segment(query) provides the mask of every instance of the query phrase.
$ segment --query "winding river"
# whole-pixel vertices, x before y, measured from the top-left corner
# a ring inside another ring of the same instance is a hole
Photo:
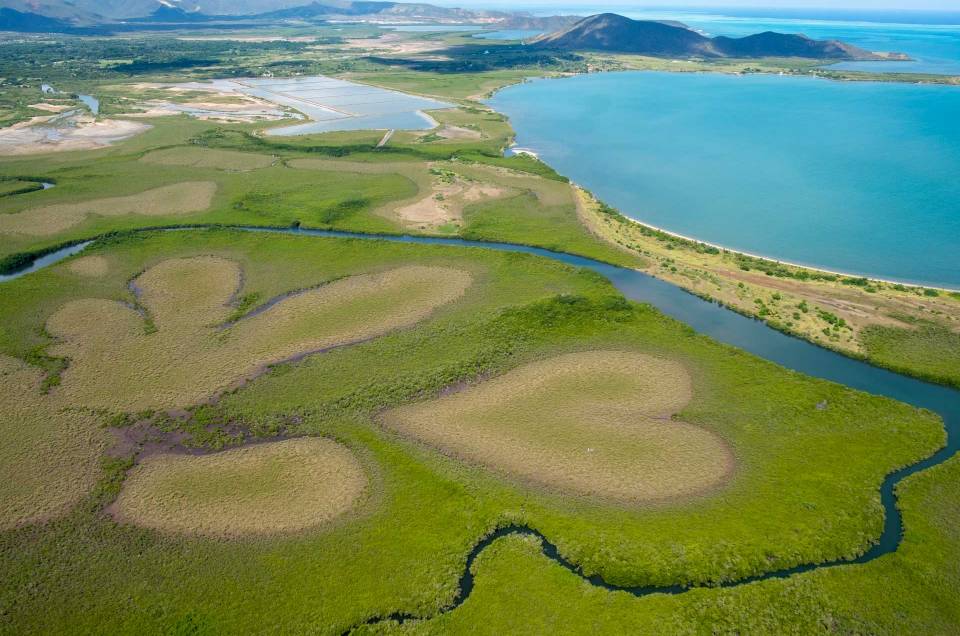
[[[693,327],[696,331],[793,370],[934,411],[942,417],[947,433],[947,444],[931,456],[887,476],[879,489],[885,514],[883,530],[876,544],[855,560],[838,560],[816,564],[812,563],[727,583],[721,587],[730,587],[770,578],[785,578],[798,573],[852,563],[865,563],[897,550],[903,534],[902,519],[896,503],[895,487],[906,477],[946,461],[960,449],[960,392],[914,379],[855,360],[773,330],[762,322],[743,316],[641,272],[607,264],[586,258],[523,245],[470,241],[461,239],[363,234],[298,228],[244,227],[235,228],[245,231],[453,246],[533,254],[597,272],[607,278],[626,297],[633,301],[649,303],[664,313]],[[543,555],[596,586],[642,596],[655,593],[679,594],[693,588],[678,587],[621,587],[610,585],[597,576],[585,577],[577,566],[564,558],[549,540],[533,528],[522,526],[501,527],[477,543],[471,551],[459,581],[459,593],[454,603],[442,611],[454,610],[470,595],[474,582],[470,569],[475,558],[495,540],[511,534],[532,535],[541,539]],[[43,256],[21,272],[0,277],[1,282],[29,274],[80,252],[95,241],[86,241]],[[384,617],[374,617],[369,623],[385,620],[404,620],[423,617],[399,613]],[[204,225],[191,228],[176,228],[200,230]]]

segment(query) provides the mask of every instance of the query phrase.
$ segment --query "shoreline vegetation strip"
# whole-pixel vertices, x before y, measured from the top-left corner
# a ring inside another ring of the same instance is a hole
[[[629,223],[645,229],[695,244],[719,250],[735,256],[743,256],[762,261],[775,265],[781,265],[807,271],[814,275],[823,274],[851,279],[866,279],[871,282],[876,282],[891,285],[898,285],[916,290],[931,289],[948,293],[960,293],[960,287],[945,287],[901,280],[877,277],[867,273],[855,273],[828,269],[814,265],[798,263],[769,256],[750,252],[675,232],[629,216],[617,210],[621,217]],[[596,202],[601,201],[581,186],[572,181],[571,185],[588,193]]]

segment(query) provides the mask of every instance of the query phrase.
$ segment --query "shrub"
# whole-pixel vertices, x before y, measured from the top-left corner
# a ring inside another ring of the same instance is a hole
[[[841,282],[842,284],[861,287],[865,287],[869,286],[870,282],[867,278],[862,277],[856,278],[852,278],[848,277],[842,279]]]
[[[845,320],[830,312],[822,310],[818,310],[818,316],[823,320],[831,325],[836,329],[846,326]]]

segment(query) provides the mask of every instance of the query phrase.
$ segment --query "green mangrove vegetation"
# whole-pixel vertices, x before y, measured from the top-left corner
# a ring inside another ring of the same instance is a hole
[[[702,335],[647,304],[629,301],[602,275],[543,256],[470,247],[244,230],[296,228],[475,240],[539,247],[649,274],[812,342],[919,378],[960,387],[960,294],[815,271],[731,252],[631,222],[533,156],[503,154],[514,138],[510,122],[481,102],[492,90],[536,76],[629,68],[668,70],[670,61],[632,56],[545,52],[453,33],[393,35],[368,24],[283,28],[262,39],[205,38],[192,31],[122,36],[28,36],[4,43],[0,69],[0,125],[5,127],[75,106],[79,92],[100,98],[101,114],[89,122],[137,121],[150,128],[96,149],[48,148],[0,157],[0,274],[9,274],[60,248],[93,241],[81,252],[0,286],[0,633],[584,633],[957,633],[960,629],[960,462],[956,457],[901,481],[896,493],[905,531],[898,549],[863,564],[850,563],[878,544],[885,529],[885,478],[939,451],[947,439],[941,414],[803,375]],[[157,103],[238,105],[239,98],[173,85],[214,78],[322,74],[441,99],[455,107],[429,113],[438,126],[423,131],[353,131],[286,137],[264,134],[290,118],[201,118],[152,112]],[[426,412],[447,403],[464,435],[486,436],[482,414],[496,413],[495,450],[523,448],[539,467],[621,460],[615,437],[648,424],[677,444],[708,438],[713,452],[673,466],[678,484],[709,472],[708,486],[659,498],[616,497],[578,473],[575,490],[396,425],[390,414]],[[847,75],[791,60],[697,60],[686,70]],[[470,561],[473,586],[465,599],[460,579],[479,541],[510,525],[527,527],[544,535],[576,572],[545,556],[539,538],[514,534],[494,541]],[[575,372],[538,384],[536,369],[586,356],[595,364],[589,383]],[[605,353],[651,369],[627,380],[599,362]],[[518,377],[526,383],[509,394],[516,419],[489,404]],[[841,564],[736,586],[737,582],[807,564]],[[647,595],[603,589],[613,586],[658,588]],[[455,410],[464,395],[476,411]],[[40,79],[61,92],[42,93]]]

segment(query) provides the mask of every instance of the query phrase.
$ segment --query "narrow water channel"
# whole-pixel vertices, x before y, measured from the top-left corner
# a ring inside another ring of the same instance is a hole
[[[86,105],[93,115],[99,115],[99,100],[92,96],[83,94],[79,94],[78,97],[80,101]]]
[[[888,475],[881,485],[880,493],[885,515],[883,530],[878,542],[856,560],[803,565],[729,583],[724,588],[770,578],[784,578],[801,572],[853,563],[864,563],[895,551],[900,544],[903,530],[901,515],[896,505],[895,488],[905,477],[944,462],[960,449],[960,391],[928,383],[869,365],[771,329],[762,322],[744,316],[643,273],[577,256],[521,245],[472,241],[462,239],[360,234],[348,232],[289,228],[239,227],[242,231],[467,247],[533,254],[597,272],[607,278],[627,299],[651,304],[665,314],[689,325],[699,332],[790,369],[877,395],[884,396],[938,413],[943,419],[947,434],[946,446],[924,460]],[[620,587],[608,585],[600,577],[584,577],[576,565],[565,560],[550,541],[534,529],[521,526],[503,527],[479,542],[471,552],[460,580],[460,593],[451,609],[462,603],[474,586],[470,567],[478,554],[496,539],[511,534],[535,535],[542,539],[544,555],[593,584],[606,589],[624,591],[639,596],[655,593],[684,593],[688,587]],[[93,241],[88,241],[41,257],[25,270],[0,278],[1,282],[31,273],[80,252]],[[413,616],[395,614],[370,620],[404,620]]]

